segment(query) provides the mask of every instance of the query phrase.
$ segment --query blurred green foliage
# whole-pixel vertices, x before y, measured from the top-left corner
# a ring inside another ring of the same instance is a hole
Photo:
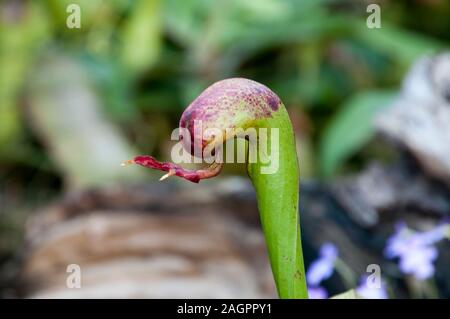
[[[381,5],[382,29],[366,28],[367,3],[363,1],[299,0],[263,0],[253,1],[231,0],[136,0],[82,0],[8,1],[1,2],[0,43],[0,173],[9,168],[53,168],[40,142],[32,134],[25,116],[20,111],[28,73],[46,52],[55,50],[76,60],[87,69],[104,101],[105,110],[114,122],[120,126],[130,141],[144,152],[166,154],[171,129],[176,127],[180,113],[198,93],[211,83],[222,78],[237,76],[252,78],[269,86],[279,95],[290,110],[300,109],[302,119],[296,127],[304,143],[311,145],[302,156],[317,165],[307,165],[310,171],[301,173],[307,176],[333,176],[367,145],[373,134],[371,119],[392,97],[407,69],[415,59],[424,54],[449,48],[450,3],[446,1],[375,1]],[[81,29],[70,29],[66,27],[67,7],[71,2],[81,6]]]
[[[396,95],[392,92],[386,91],[363,91],[354,95],[345,101],[340,110],[332,120],[330,124],[325,131],[320,146],[320,157],[321,161],[320,165],[325,175],[330,176],[336,169],[349,155],[353,154],[368,142],[375,132],[371,121],[376,113],[390,104]]]

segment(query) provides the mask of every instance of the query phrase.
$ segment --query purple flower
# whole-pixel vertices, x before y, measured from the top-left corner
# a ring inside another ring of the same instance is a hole
[[[337,247],[330,243],[326,243],[321,246],[319,254],[319,258],[311,264],[306,274],[307,283],[312,287],[316,287],[324,280],[330,277],[334,270],[334,266],[338,253]]]
[[[308,291],[309,299],[326,299],[328,298],[328,294],[325,288],[317,286],[319,287],[308,287]]]
[[[360,284],[359,285],[356,289],[357,294],[364,298],[365,299],[388,299],[388,295],[386,291],[385,283],[381,280],[378,287],[375,283],[371,282],[369,282],[369,280],[367,276],[362,276],[360,280]]]
[[[421,242],[428,245],[432,245],[440,241],[445,238],[448,234],[449,229],[450,225],[449,223],[444,223],[430,230],[425,232],[419,233],[417,235]]]
[[[412,275],[419,280],[424,280],[434,276],[434,262],[438,256],[438,251],[433,245],[444,238],[445,238],[448,231],[448,224],[444,224],[440,225],[435,228],[425,232],[415,232],[408,229],[404,223],[400,223],[396,225],[396,232],[388,240],[384,253],[387,258],[399,258],[399,268],[403,273]]]

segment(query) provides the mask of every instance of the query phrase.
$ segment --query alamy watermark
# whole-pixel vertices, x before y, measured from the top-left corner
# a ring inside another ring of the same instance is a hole
[[[81,27],[81,9],[79,5],[75,4],[69,4],[66,9],[66,12],[69,13],[66,20],[66,26],[70,29],[75,29],[73,28],[80,29]]]
[[[367,276],[366,280],[366,284],[367,288],[374,289],[381,289],[382,287],[381,271],[381,267],[377,264],[371,264],[367,266],[366,271],[366,272],[371,274]]]
[[[171,159],[175,164],[186,163],[206,163],[210,164],[215,163],[261,163],[261,174],[273,174],[277,172],[279,168],[279,157],[280,153],[279,132],[278,128],[244,128],[228,128],[224,130],[217,128],[208,128],[203,130],[202,120],[194,120],[193,135],[191,131],[185,128],[179,128],[174,130],[171,135],[171,140],[179,141],[172,147],[171,154]],[[210,141],[205,145],[203,145],[205,141]],[[226,149],[226,154],[224,154],[224,145]],[[248,147],[246,145],[245,140],[247,141]]]
[[[66,284],[67,288],[72,289],[77,288],[77,289],[81,288],[81,267],[77,264],[69,264],[66,269],[66,272],[70,274],[66,277]]]
[[[380,28],[381,28],[381,9],[379,5],[377,4],[369,4],[366,9],[366,13],[372,13],[367,17],[366,24],[369,29]]]

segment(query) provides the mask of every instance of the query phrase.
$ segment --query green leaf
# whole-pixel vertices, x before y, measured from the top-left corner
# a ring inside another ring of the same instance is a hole
[[[346,101],[325,131],[320,144],[320,162],[321,170],[324,176],[331,176],[339,166],[350,156],[356,152],[374,136],[373,119],[376,113],[386,106],[392,101],[395,94],[390,91],[364,91],[353,96],[347,101]]]
[[[22,87],[26,81],[29,70],[36,58],[40,46],[47,41],[50,35],[50,28],[45,11],[37,4],[33,2],[28,5],[27,10],[24,10],[22,19],[2,19],[0,22],[0,118],[1,122],[0,127],[0,154],[2,155],[16,151],[18,142],[22,133],[22,123],[20,119],[20,110],[19,103]]]
[[[89,77],[94,80],[96,87],[100,89],[101,96],[104,101],[104,106],[106,111],[111,118],[119,122],[125,123],[129,122],[136,118],[137,113],[133,101],[130,101],[132,80],[130,74],[118,66],[112,59],[95,57],[91,55],[84,54],[79,56],[79,59],[83,64],[87,72],[89,72]]]
[[[161,4],[159,0],[139,0],[134,6],[130,17],[127,21],[121,37],[121,56],[122,62],[134,72],[139,72],[152,66],[158,58],[161,47],[162,37]]]
[[[448,48],[444,43],[430,37],[398,28],[392,25],[383,25],[381,29],[369,29],[361,24],[354,29],[357,37],[360,41],[367,44],[375,50],[385,54],[394,58],[408,66],[420,57],[426,54],[430,54]]]

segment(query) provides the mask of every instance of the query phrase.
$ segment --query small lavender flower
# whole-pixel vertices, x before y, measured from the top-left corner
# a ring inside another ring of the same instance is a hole
[[[396,232],[388,240],[384,253],[387,258],[399,258],[399,268],[403,273],[412,275],[419,280],[424,280],[433,276],[435,269],[433,264],[438,256],[438,251],[433,245],[446,237],[448,230],[448,224],[442,224],[429,231],[423,232],[415,232],[408,229],[404,223],[400,223],[396,225]]]
[[[328,293],[325,288],[318,286],[316,287],[308,287],[308,291],[309,299],[327,299],[328,297]]]
[[[369,285],[368,278],[367,276],[362,276],[360,280],[360,284],[359,285],[356,289],[357,294],[364,298],[365,299],[388,299],[388,295],[386,291],[386,287],[385,282],[381,281],[380,287],[374,287],[373,285]]]
[[[326,243],[321,246],[319,254],[319,258],[311,264],[306,274],[306,277],[308,285],[315,287],[319,285],[321,281],[330,278],[334,270],[334,266],[338,253],[337,247],[330,243]]]
[[[446,223],[441,224],[434,228],[430,230],[425,232],[419,233],[417,235],[423,243],[428,245],[432,245],[440,241],[448,236],[448,233],[450,225],[447,221]]]

